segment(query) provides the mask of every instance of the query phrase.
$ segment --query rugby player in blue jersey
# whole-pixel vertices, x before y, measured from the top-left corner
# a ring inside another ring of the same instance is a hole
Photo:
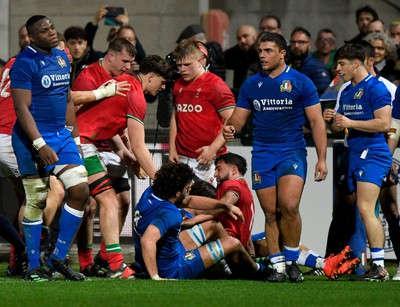
[[[333,132],[345,131],[349,150],[349,162],[348,183],[350,191],[355,191],[357,205],[363,222],[365,226],[372,259],[372,266],[361,278],[367,281],[385,281],[390,278],[384,266],[384,233],[381,221],[375,214],[375,206],[379,195],[382,182],[390,170],[392,163],[392,154],[386,141],[384,133],[389,131],[391,116],[391,95],[384,83],[380,81],[368,72],[364,65],[365,53],[363,46],[358,44],[348,44],[337,50],[337,71],[345,81],[351,81],[349,85],[342,91],[337,110],[327,110],[323,115]]]
[[[47,17],[40,15],[30,17],[26,25],[31,44],[18,55],[10,73],[11,79],[11,87],[17,119],[12,135],[12,143],[19,167],[26,196],[26,207],[22,223],[27,249],[29,266],[25,279],[37,282],[51,279],[41,268],[39,263],[41,226],[49,183],[49,173],[56,175],[63,184],[68,194],[68,200],[62,211],[60,219],[60,230],[55,249],[49,260],[49,265],[64,275],[66,279],[78,281],[84,279],[84,275],[76,272],[72,269],[66,258],[72,239],[80,225],[83,214],[83,208],[88,198],[89,192],[87,180],[87,173],[78,149],[79,140],[74,107],[69,90],[70,66],[66,53],[55,48],[58,43],[57,33],[52,22]]]
[[[250,114],[253,114],[254,135],[252,157],[252,183],[264,212],[266,221],[265,228],[270,257],[273,269],[267,278],[267,282],[284,282],[288,275],[290,282],[302,282],[304,278],[296,262],[299,256],[299,247],[301,232],[301,218],[299,210],[299,205],[306,178],[307,168],[307,152],[302,127],[307,119],[310,123],[318,158],[314,173],[314,181],[322,181],[327,177],[326,150],[327,142],[325,126],[316,88],[309,78],[286,65],[285,60],[287,44],[282,35],[275,33],[262,33],[257,40],[257,45],[262,71],[246,80],[241,88],[236,107],[226,126],[223,130],[223,135],[228,142],[234,138],[234,133],[240,132]],[[283,252],[279,243],[280,236],[283,243]]]

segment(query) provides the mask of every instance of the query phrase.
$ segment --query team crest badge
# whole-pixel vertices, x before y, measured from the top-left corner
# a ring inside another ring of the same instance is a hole
[[[365,90],[361,89],[357,91],[354,96],[353,99],[361,99],[362,96],[364,91]]]
[[[62,68],[67,66],[66,62],[64,60],[61,56],[57,56],[57,60],[60,67]]]
[[[283,92],[291,92],[292,88],[292,86],[290,82],[290,80],[284,80],[281,85],[280,87],[280,91]]]
[[[253,184],[260,184],[261,182],[261,178],[258,172],[256,171],[257,172],[253,172]]]
[[[186,253],[184,257],[185,260],[189,260],[189,261],[194,259],[196,256],[193,251],[190,251]]]

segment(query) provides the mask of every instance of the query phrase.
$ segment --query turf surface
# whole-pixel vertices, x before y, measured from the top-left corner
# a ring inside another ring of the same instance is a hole
[[[87,279],[83,282],[69,282],[61,280],[52,282],[40,283],[25,282],[19,278],[12,278],[5,275],[7,263],[0,263],[0,306],[94,306],[98,307],[103,306],[203,306],[243,306],[247,307],[258,306],[400,306],[400,282],[390,281],[382,283],[368,282],[353,282],[348,280],[350,276],[343,276],[336,281],[331,281],[323,276],[306,276],[303,284],[268,284],[256,281],[224,280],[161,281],[157,282],[149,280],[110,280],[98,278]],[[389,271],[392,275],[395,269],[395,264],[389,264]]]

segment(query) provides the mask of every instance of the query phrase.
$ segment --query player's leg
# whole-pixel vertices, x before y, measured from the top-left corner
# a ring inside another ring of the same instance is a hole
[[[183,231],[180,233],[179,238],[186,250],[190,250],[195,249],[205,244],[209,241],[216,240],[225,237],[229,235],[224,228],[222,224],[214,220],[212,220],[196,225],[193,227]]]
[[[361,218],[365,226],[372,259],[372,269],[363,276],[369,278],[372,272],[375,276],[375,270],[382,270],[382,274],[377,274],[382,276],[382,280],[388,279],[388,275],[384,267],[384,232],[381,221],[375,214],[375,209],[376,201],[378,198],[380,190],[379,186],[370,182],[365,182],[357,181],[357,204]],[[370,271],[374,269],[374,272]]]
[[[280,237],[278,225],[278,220],[280,217],[280,213],[277,209],[277,199],[276,186],[272,186],[267,188],[256,190],[256,193],[265,217],[265,233],[268,234],[265,239],[268,252],[273,269],[271,272],[270,276],[267,277],[267,281],[272,282],[281,282],[285,281],[286,277],[285,271],[286,267],[285,262],[285,258],[280,248]]]
[[[68,194],[68,198],[67,203],[63,206],[59,222],[59,233],[55,248],[50,258],[50,263],[53,268],[65,276],[66,279],[78,281],[84,279],[84,275],[74,271],[66,258],[73,239],[80,226],[84,213],[84,207],[89,195],[89,189],[87,179],[87,172],[84,165],[70,164],[56,166],[54,173],[63,184]]]

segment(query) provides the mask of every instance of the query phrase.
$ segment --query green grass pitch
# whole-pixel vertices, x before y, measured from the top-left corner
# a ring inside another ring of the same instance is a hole
[[[248,307],[261,306],[400,306],[400,282],[390,281],[382,283],[366,282],[353,282],[348,280],[350,276],[342,276],[336,281],[331,281],[322,276],[305,276],[305,281],[301,284],[284,283],[280,284],[269,284],[257,281],[227,280],[156,281],[146,280],[110,280],[98,278],[87,279],[83,282],[71,282],[59,280],[53,282],[39,283],[25,282],[19,278],[6,277],[6,263],[0,263],[0,306],[38,306],[42,307],[53,306],[146,306],[203,306],[207,307],[218,306],[227,306],[231,307],[240,306]],[[395,264],[391,263],[387,265],[391,276],[395,270]]]

